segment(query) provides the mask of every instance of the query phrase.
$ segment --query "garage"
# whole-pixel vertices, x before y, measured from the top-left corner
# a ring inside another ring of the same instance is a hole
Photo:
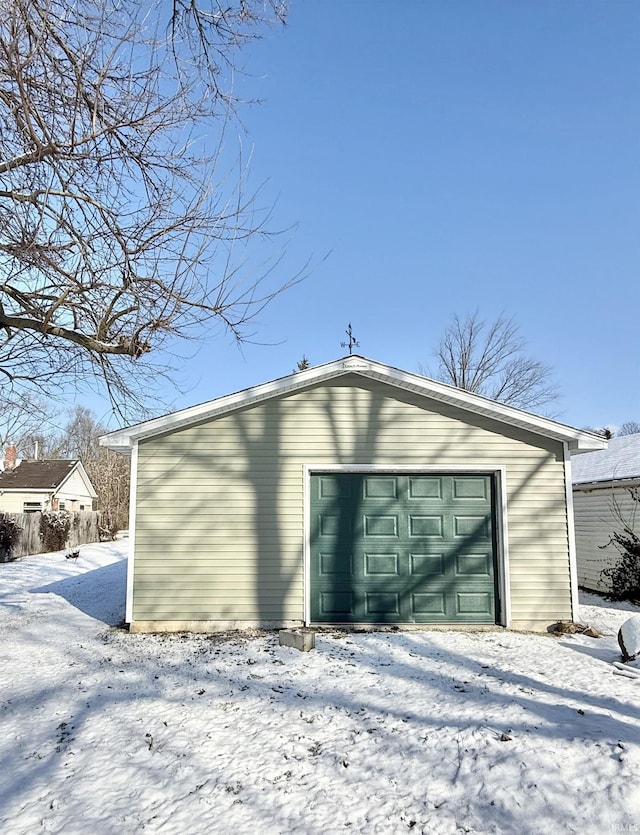
[[[317,624],[484,624],[545,631],[552,622],[573,619],[578,607],[571,484],[571,455],[607,446],[601,437],[363,357],[347,356],[111,433],[100,441],[109,448],[131,456],[131,505],[126,620],[133,632],[295,628]]]
[[[312,623],[497,623],[497,591],[495,503],[493,475],[470,473],[406,473],[328,472],[311,474],[310,589]]]

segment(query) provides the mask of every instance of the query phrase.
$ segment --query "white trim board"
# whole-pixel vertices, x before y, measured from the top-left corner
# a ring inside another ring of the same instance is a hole
[[[349,375],[377,381],[408,392],[545,437],[568,443],[572,452],[606,449],[607,441],[600,436],[588,431],[575,428],[544,417],[515,408],[453,386],[358,356],[350,356],[225,396],[123,429],[114,431],[100,438],[100,444],[127,455],[134,441],[152,437],[186,427],[279,396],[296,392],[315,385]]]
[[[565,475],[565,486],[567,521],[567,528],[569,551],[569,562],[571,605],[572,621],[579,622],[579,594],[578,585],[577,552],[575,534],[574,513],[572,479],[571,466],[571,460],[567,443],[563,444]]]
[[[131,624],[133,620],[134,578],[135,548],[136,526],[136,508],[138,461],[138,444],[135,442],[132,449],[131,456],[131,468],[130,483],[129,530],[130,528],[127,568],[126,598],[125,615],[125,622]]]

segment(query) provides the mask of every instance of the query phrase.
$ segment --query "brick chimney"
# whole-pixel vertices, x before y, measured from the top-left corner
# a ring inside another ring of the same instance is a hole
[[[5,446],[4,471],[7,472],[12,471],[16,468],[17,464],[17,453],[16,446],[12,444]]]

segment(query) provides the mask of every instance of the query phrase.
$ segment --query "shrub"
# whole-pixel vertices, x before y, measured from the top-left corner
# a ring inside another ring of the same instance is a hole
[[[630,518],[623,518],[621,513],[617,514],[622,526],[621,531],[612,533],[609,543],[601,548],[613,545],[619,552],[621,556],[615,564],[602,570],[601,575],[610,587],[610,596],[615,600],[629,599],[640,603],[640,537],[635,530],[635,507]],[[640,488],[629,488],[629,492],[636,505],[640,505]]]
[[[117,535],[120,529],[117,525],[113,524],[114,525],[105,525],[99,527],[99,542],[108,542],[117,540]]]
[[[18,523],[16,519],[3,513],[0,513],[0,562],[7,562],[13,559],[13,550],[19,539],[22,532],[22,528]]]
[[[40,523],[40,536],[42,543],[44,552],[56,551],[64,549],[68,537],[71,525],[71,515],[66,511],[44,511],[41,516]]]

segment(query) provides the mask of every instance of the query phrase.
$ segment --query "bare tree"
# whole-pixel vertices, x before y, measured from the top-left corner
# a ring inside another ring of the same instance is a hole
[[[98,495],[98,509],[100,513],[100,527],[112,535],[128,526],[130,470],[130,459],[99,446],[98,438],[107,431],[89,408],[78,405],[69,410],[66,422],[59,433],[45,435],[41,443],[47,457],[54,458],[80,459],[84,466]]]
[[[13,402],[0,396],[0,450],[9,443],[16,445],[18,452],[18,457],[35,457],[36,441],[39,452],[43,452],[44,438],[44,428],[52,416],[53,410],[51,403],[31,392],[27,392],[23,396],[20,403]]]
[[[85,463],[97,457],[100,449],[97,439],[108,430],[96,418],[95,414],[88,407],[77,405],[68,412],[68,419],[56,441],[57,457],[62,457],[72,459],[78,458]]]
[[[622,436],[636,434],[640,433],[640,424],[636,421],[631,420],[629,421],[625,421],[620,427],[618,431],[618,436]]]
[[[128,527],[129,505],[130,459],[99,446],[98,438],[107,431],[91,410],[79,405],[73,408],[58,444],[61,457],[80,458],[98,495],[97,508],[100,512],[100,526],[102,530],[112,536],[118,531]]]
[[[91,458],[86,465],[87,472],[98,495],[98,509],[100,513],[100,528],[113,538],[118,531],[127,529],[129,522],[130,462],[126,457],[104,448],[99,448],[95,457]]]
[[[527,356],[525,352],[525,343],[512,319],[502,315],[492,322],[482,321],[477,311],[463,319],[456,315],[434,351],[438,365],[433,377],[458,387],[516,407],[532,410],[545,406],[558,398],[558,390],[552,380],[552,368]]]
[[[180,337],[204,338],[224,329],[240,340],[246,337],[246,324],[278,292],[298,279],[272,284],[273,262],[256,273],[246,267],[246,244],[257,236],[267,237],[268,212],[261,214],[244,188],[245,161],[240,157],[234,174],[221,143],[237,103],[233,85],[238,50],[273,20],[283,20],[283,5],[273,0],[172,0],[140,4],[132,0],[0,0],[0,370],[5,394],[35,387],[51,395],[70,382],[107,390],[115,406],[122,410],[165,365],[164,353]],[[140,368],[159,354],[154,376]]]

